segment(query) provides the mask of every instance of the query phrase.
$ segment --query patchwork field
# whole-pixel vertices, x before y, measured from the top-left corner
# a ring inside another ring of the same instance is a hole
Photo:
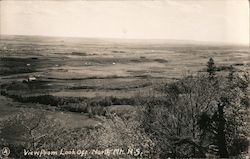
[[[239,72],[250,65],[249,50],[248,46],[237,46],[202,44],[197,44],[193,42],[157,41],[122,40],[114,39],[95,39],[61,38],[26,36],[1,36],[0,51],[0,82],[2,94],[1,98],[10,97],[7,102],[1,102],[1,107],[3,114],[12,113],[19,109],[14,106],[19,101],[14,97],[24,98],[41,96],[46,95],[57,97],[63,100],[63,98],[100,98],[111,97],[116,99],[125,100],[119,104],[129,104],[126,100],[139,96],[162,95],[157,89],[167,82],[181,78],[182,76],[204,71],[206,63],[211,56],[221,70],[226,71],[232,64]],[[26,100],[22,107],[31,103],[36,103],[34,100],[30,102]],[[11,98],[15,99],[16,103],[11,102]],[[28,82],[29,78],[35,80]],[[120,103],[116,101],[114,104]],[[35,108],[37,104],[33,104]]]

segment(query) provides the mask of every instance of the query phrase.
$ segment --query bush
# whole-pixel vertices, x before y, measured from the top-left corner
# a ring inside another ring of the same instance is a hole
[[[246,138],[249,133],[249,124],[245,124],[247,120],[248,114],[249,103],[245,102],[249,97],[248,88],[249,90],[249,81],[247,76],[234,75],[233,81],[228,80],[228,78],[224,76],[215,76],[215,74],[208,75],[204,74],[197,74],[199,75],[186,77],[178,81],[166,85],[166,87],[162,89],[166,95],[164,100],[160,102],[150,97],[148,102],[144,103],[145,108],[144,112],[143,125],[147,133],[153,136],[158,146],[160,158],[176,157],[178,158],[195,157],[204,158],[208,154],[216,155],[221,157],[229,155],[238,156],[242,153],[247,150],[247,142]],[[212,75],[217,78],[211,78]],[[223,148],[227,152],[223,152]]]
[[[92,128],[76,128],[70,129],[62,126],[59,121],[50,117],[46,116],[45,112],[35,110],[33,111],[24,111],[3,121],[0,122],[0,132],[1,146],[8,146],[11,150],[11,157],[25,159],[29,157],[23,155],[23,149],[32,150],[59,150],[63,148],[65,150],[90,150],[94,149],[99,150],[122,148],[126,153],[126,149],[140,149],[140,153],[144,151],[144,154],[138,154],[134,157],[134,153],[127,155],[126,154],[122,157],[131,159],[136,158],[145,158],[150,158],[154,151],[154,144],[147,134],[140,127],[140,122],[136,120],[125,120],[117,116],[109,115],[109,118],[104,117],[100,118],[101,123],[98,127]],[[92,155],[90,154],[86,157],[96,159],[107,159],[105,158],[115,159],[121,157],[116,155],[104,156],[106,155]],[[23,142],[10,142],[6,136],[16,136],[23,137]],[[79,156],[66,155],[68,156],[63,156],[64,159],[80,158]],[[42,156],[42,158],[63,158],[60,156]],[[36,156],[30,156],[30,158],[36,158]],[[24,127],[26,129],[20,129],[20,127]]]

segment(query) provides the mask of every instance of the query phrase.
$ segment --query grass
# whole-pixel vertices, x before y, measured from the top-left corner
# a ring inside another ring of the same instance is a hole
[[[136,105],[138,99],[134,98],[126,98],[106,97],[95,97],[91,98],[79,97],[60,97],[49,95],[28,96],[23,96],[19,94],[10,94],[6,91],[2,90],[0,95],[5,96],[13,99],[16,101],[23,103],[37,103],[45,105],[54,106],[62,110],[65,110],[73,112],[85,113],[96,112],[93,114],[103,114],[104,112],[103,108],[108,106],[115,105]]]
[[[90,127],[95,125],[99,122],[94,118],[90,119],[88,115],[89,114],[82,113],[76,112],[78,113],[66,111],[57,107],[48,106],[35,103],[22,103],[14,101],[11,99],[0,95],[0,117],[1,115],[0,121],[6,119],[11,116],[13,116],[21,111],[28,111],[26,112],[32,111],[36,112],[45,111],[47,116],[58,119],[62,124],[68,128],[85,127]]]
[[[56,106],[62,104],[63,104],[64,101],[61,101],[61,100],[50,95],[31,96],[24,96],[17,94],[19,95],[14,94],[10,94],[5,91],[1,91],[1,95],[11,98],[19,102],[26,103],[38,103],[47,105]]]
[[[36,58],[23,58],[7,57],[4,57],[0,58],[1,63],[0,64],[1,72],[0,70],[0,75],[9,75],[13,74],[28,73],[36,72],[36,65],[38,61]],[[28,64],[31,64],[35,66],[30,67],[26,65]]]
[[[17,74],[24,73],[30,73],[35,72],[35,69],[31,68],[23,67],[18,66],[20,67],[13,67],[12,69],[6,68],[1,68],[0,75],[7,75],[16,74],[19,73]]]
[[[167,104],[166,98],[162,97],[139,96],[135,96],[128,98],[118,98],[113,96],[103,97],[94,97],[90,98],[82,97],[68,97],[48,95],[26,96],[24,96],[20,94],[11,94],[7,91],[5,90],[1,90],[1,95],[6,97],[11,98],[18,102],[23,103],[36,103],[49,106],[52,106],[59,110],[66,111],[81,113],[88,113],[92,118],[94,114],[95,115],[105,115],[106,113],[107,107],[114,105],[129,105],[133,106],[142,105],[157,105],[161,104],[162,105]]]
[[[130,86],[128,85],[129,86],[115,87],[111,87],[107,88],[109,87],[92,86],[76,86],[70,87],[67,89],[74,90],[85,89],[100,90],[125,90],[134,89],[147,87],[152,85],[152,83],[150,82],[145,82],[147,83],[143,83],[135,85]]]

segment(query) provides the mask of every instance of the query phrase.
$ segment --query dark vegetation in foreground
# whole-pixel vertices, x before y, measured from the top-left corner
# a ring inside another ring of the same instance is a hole
[[[146,132],[150,135],[154,136],[159,150],[159,158],[176,157],[184,158],[189,157],[195,158],[214,157],[226,158],[234,156],[239,156],[245,153],[247,153],[249,145],[249,110],[250,106],[249,95],[249,90],[250,78],[249,73],[246,72],[240,75],[235,73],[232,66],[227,76],[217,75],[217,69],[212,58],[207,62],[207,74],[186,77],[176,82],[167,85],[163,90],[166,93],[169,104],[168,105],[152,104],[147,104],[144,116],[143,124]]]
[[[207,73],[203,73],[193,76],[184,77],[180,80],[167,84],[161,89],[164,95],[160,97],[150,96],[146,98],[140,97],[136,97],[128,99],[119,99],[115,97],[97,98],[77,98],[55,97],[50,95],[46,95],[33,97],[26,97],[19,95],[12,95],[3,90],[1,94],[12,98],[20,102],[31,102],[52,105],[60,109],[78,112],[87,112],[91,115],[95,110],[97,115],[101,118],[101,125],[90,128],[82,128],[68,129],[61,126],[55,119],[49,118],[42,112],[24,112],[8,119],[0,123],[0,135],[2,146],[15,147],[16,152],[12,153],[12,157],[19,158],[27,158],[27,156],[23,156],[23,148],[34,150],[41,149],[56,149],[60,148],[69,149],[96,149],[115,148],[119,147],[124,148],[139,148],[144,152],[140,157],[132,155],[118,156],[90,156],[94,159],[111,158],[109,159],[122,158],[158,158],[165,159],[169,157],[174,158],[194,158],[217,157],[223,158],[234,157],[238,157],[246,155],[249,145],[248,136],[250,132],[249,123],[249,89],[250,79],[249,72],[238,74],[233,67],[229,67],[227,75],[219,75],[213,59],[210,59],[207,64]],[[128,118],[124,118],[113,114],[103,108],[113,104],[127,104],[138,106],[137,114]],[[19,137],[23,139],[19,144],[9,142],[9,136],[12,132],[17,133],[23,132]],[[69,155],[62,158],[76,158],[78,157]]]

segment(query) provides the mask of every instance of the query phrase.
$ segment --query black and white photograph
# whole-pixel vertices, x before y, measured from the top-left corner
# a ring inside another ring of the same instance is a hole
[[[250,51],[249,47],[250,25],[250,17],[249,0],[0,0],[0,159],[159,159],[182,158],[231,158],[250,159]]]

